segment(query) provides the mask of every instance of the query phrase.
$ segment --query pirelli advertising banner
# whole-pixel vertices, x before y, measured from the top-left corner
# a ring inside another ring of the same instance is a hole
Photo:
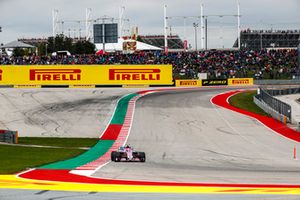
[[[201,87],[202,83],[202,81],[200,80],[176,80],[176,87]]]
[[[0,85],[132,85],[172,85],[172,65],[67,65],[31,66],[27,66],[0,66]]]
[[[232,79],[228,79],[228,85],[236,86],[240,86],[253,85],[253,78],[234,78]]]
[[[202,80],[202,86],[224,86],[228,84],[228,80],[226,79],[209,79],[207,80]]]

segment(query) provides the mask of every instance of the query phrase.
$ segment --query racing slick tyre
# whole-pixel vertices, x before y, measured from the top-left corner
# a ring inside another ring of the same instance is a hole
[[[118,152],[114,151],[112,152],[111,153],[111,161],[118,162],[120,161],[120,156]]]
[[[139,157],[141,162],[145,162],[146,160],[146,156],[144,152],[140,152],[140,156]]]

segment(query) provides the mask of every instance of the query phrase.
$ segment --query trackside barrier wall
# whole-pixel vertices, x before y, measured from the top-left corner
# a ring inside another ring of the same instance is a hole
[[[202,86],[227,86],[228,84],[228,79],[210,79],[206,80],[202,80]]]
[[[202,81],[200,80],[194,80],[190,79],[192,80],[177,80],[175,81],[176,87],[198,87],[196,86],[201,87],[202,85]]]
[[[0,130],[0,142],[9,143],[17,144],[18,142],[18,132],[16,131],[4,130]]]
[[[54,65],[29,65],[13,66],[0,66],[0,87],[29,88],[61,87],[64,88],[84,88],[107,87],[141,87],[164,86],[174,86],[172,70],[172,65]],[[176,80],[176,87],[186,87],[217,86],[223,86],[232,85],[236,86],[253,85],[253,78],[233,78],[231,79],[220,79],[198,80]]]
[[[254,81],[253,82],[253,78],[233,78],[229,79],[216,79],[198,80],[194,79],[186,80],[177,80],[175,81],[176,85],[176,87],[193,87],[218,86],[248,86],[253,85]]]
[[[35,65],[23,65],[21,66],[0,66],[0,85],[6,86],[23,87],[42,87],[47,85],[52,86],[59,85],[68,86],[72,85],[74,87],[78,86],[83,87],[93,87],[97,85],[101,85],[105,86],[110,85],[120,86],[125,85],[173,85],[172,65],[54,65],[43,65],[39,66]]]
[[[232,79],[228,79],[228,85],[231,86],[231,85],[234,86],[244,86],[253,85],[254,81],[253,82],[253,78],[230,78]]]
[[[122,85],[123,88],[147,88],[151,86],[148,85]]]
[[[285,103],[274,97],[272,97],[281,94],[287,94],[287,93],[280,90],[271,90],[260,88],[258,89],[258,93],[254,98],[254,102],[261,108],[266,112],[273,116],[275,118],[283,122],[284,123],[288,122],[292,122],[291,111],[292,113],[291,107],[290,105]]]

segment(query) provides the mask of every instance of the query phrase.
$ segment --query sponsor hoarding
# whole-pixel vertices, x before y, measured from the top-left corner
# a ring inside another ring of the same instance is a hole
[[[53,65],[45,66],[31,66],[0,66],[0,85],[125,85],[172,85],[172,65],[63,65],[51,66]]]
[[[122,85],[123,88],[147,88],[151,86],[148,85]]]
[[[93,85],[69,85],[69,88],[94,88],[97,86]]]
[[[135,41],[124,41],[123,44],[123,51],[129,51],[131,52],[134,51],[132,52],[136,51],[137,47],[137,42]]]
[[[234,78],[232,79],[228,79],[228,85],[253,85],[253,78]]]
[[[200,83],[202,83],[201,80],[176,80],[176,87],[197,87],[197,86],[201,87],[202,84]]]
[[[14,88],[41,88],[41,85],[13,85]]]
[[[207,80],[202,80],[202,86],[219,86],[226,85],[228,84],[228,80],[226,79],[211,79]]]

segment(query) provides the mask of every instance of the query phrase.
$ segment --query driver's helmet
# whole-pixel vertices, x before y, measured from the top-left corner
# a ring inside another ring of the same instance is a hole
[[[128,145],[126,145],[125,148],[130,148],[130,146]]]

